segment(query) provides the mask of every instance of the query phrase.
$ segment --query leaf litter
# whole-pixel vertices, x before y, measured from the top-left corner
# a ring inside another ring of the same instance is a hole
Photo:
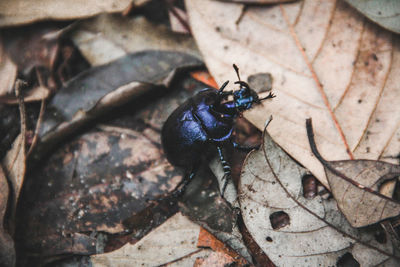
[[[97,66],[108,63],[118,58],[128,54],[148,50],[173,51],[190,54],[198,58],[202,58],[193,39],[189,36],[185,36],[173,32],[163,25],[155,24],[149,21],[143,16],[137,16],[133,18],[125,17],[115,14],[104,14],[78,23],[75,28],[71,33],[72,40],[92,66]]]
[[[322,154],[329,154],[332,160],[339,160],[355,158],[376,159],[394,163],[395,159],[389,159],[400,152],[399,129],[400,114],[398,82],[400,58],[398,36],[391,33],[370,22],[343,1],[301,1],[265,7],[257,5],[247,7],[242,15],[242,5],[215,1],[192,0],[185,2],[193,33],[208,68],[218,84],[235,79],[229,68],[233,60],[241,69],[244,80],[255,73],[270,72],[274,78],[273,87],[277,97],[272,101],[258,106],[243,115],[261,130],[269,114],[273,114],[278,123],[274,123],[269,130],[274,139],[293,157],[309,170],[327,187],[329,186],[322,165],[310,153],[306,132],[302,123],[298,123],[309,117],[314,117],[316,133],[321,136],[319,147]],[[242,16],[240,23],[236,23],[238,16]]]
[[[343,255],[351,255],[362,266],[374,266],[380,264],[387,266],[397,266],[400,259],[396,255],[395,248],[390,240],[376,240],[374,233],[365,228],[356,229],[352,227],[338,209],[335,200],[331,198],[325,199],[318,195],[311,199],[303,197],[302,178],[310,173],[297,163],[281,148],[273,140],[266,130],[261,150],[250,152],[244,164],[239,187],[241,208],[245,224],[255,240],[276,265],[281,266],[323,266],[336,265]],[[281,218],[287,217],[279,227],[272,225],[272,215]]]
[[[311,119],[307,119],[307,131],[309,138],[312,151],[324,167],[332,193],[336,200],[339,208],[349,222],[354,227],[361,227],[376,223],[391,217],[399,216],[400,212],[400,203],[392,198],[379,193],[380,185],[388,181],[397,180],[400,176],[400,165],[396,165],[380,161],[364,160],[326,161],[319,153],[315,144],[314,135],[312,128]]]

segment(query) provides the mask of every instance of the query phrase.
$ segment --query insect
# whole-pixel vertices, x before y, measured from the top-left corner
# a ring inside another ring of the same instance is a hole
[[[239,116],[244,111],[252,108],[254,104],[259,104],[263,100],[276,97],[271,93],[263,98],[259,98],[258,94],[250,88],[248,84],[240,79],[239,70],[235,63],[233,65],[239,80],[234,83],[239,85],[241,89],[234,91],[223,91],[229,82],[228,80],[221,86],[219,90],[208,88],[202,90],[194,96],[190,98],[177,108],[168,118],[163,126],[161,136],[162,145],[167,158],[172,165],[183,168],[185,172],[184,177],[173,192],[174,197],[182,194],[195,175],[201,164],[210,159],[213,153],[218,152],[224,171],[224,184],[220,194],[223,196],[229,179],[231,174],[231,169],[223,154],[222,147],[226,145],[232,145],[236,148],[241,150],[248,151],[255,147],[245,147],[235,142],[232,135],[235,118]],[[233,100],[228,100],[229,95],[233,97]]]

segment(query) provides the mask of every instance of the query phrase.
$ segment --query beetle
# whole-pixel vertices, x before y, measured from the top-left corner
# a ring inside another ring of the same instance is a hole
[[[246,147],[236,143],[233,139],[232,135],[235,118],[241,115],[242,112],[252,108],[254,104],[259,104],[263,100],[276,97],[270,91],[269,95],[263,98],[259,98],[258,94],[245,82],[240,80],[239,69],[234,63],[233,65],[239,80],[234,83],[240,85],[239,90],[233,91],[223,91],[229,82],[227,80],[218,90],[211,88],[206,88],[187,100],[172,112],[162,127],[161,138],[162,146],[165,154],[168,160],[172,165],[183,168],[185,174],[182,180],[176,187],[172,193],[173,196],[178,196],[182,194],[195,175],[201,164],[209,159],[212,152],[218,152],[223,168],[225,181],[221,193],[223,197],[229,179],[231,174],[231,169],[222,152],[222,147],[229,144],[238,149],[249,151],[255,147]],[[231,96],[232,100],[227,100]]]

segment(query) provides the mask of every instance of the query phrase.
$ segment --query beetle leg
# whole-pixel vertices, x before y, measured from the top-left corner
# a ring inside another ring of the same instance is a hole
[[[228,183],[228,179],[232,178],[231,177],[231,169],[228,163],[225,159],[223,155],[222,150],[220,146],[217,146],[217,150],[223,167],[224,172],[224,176],[223,179],[225,179],[222,189],[221,194],[222,198],[223,197]]]
[[[260,145],[252,146],[246,146],[239,144],[232,140],[231,142],[233,146],[233,147],[237,149],[245,152],[249,152],[255,149],[259,149]]]
[[[157,200],[161,201],[167,199],[180,197],[185,191],[188,185],[192,180],[195,176],[197,172],[198,168],[199,167],[195,167],[189,174],[185,174],[185,175],[182,179],[182,180],[175,188],[172,192],[165,197],[158,198]]]
[[[185,191],[188,185],[192,180],[195,176],[197,172],[198,168],[199,167],[195,167],[188,175],[185,175],[182,180],[176,187],[172,193],[173,198],[174,197],[178,197],[182,195]]]

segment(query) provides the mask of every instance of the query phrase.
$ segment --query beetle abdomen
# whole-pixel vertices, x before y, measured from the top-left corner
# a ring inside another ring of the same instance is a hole
[[[162,129],[162,145],[167,158],[171,164],[189,169],[193,167],[196,162],[199,162],[203,150],[207,140],[207,135],[202,128],[200,124],[193,115],[190,103],[188,101],[173,112],[167,120]]]

